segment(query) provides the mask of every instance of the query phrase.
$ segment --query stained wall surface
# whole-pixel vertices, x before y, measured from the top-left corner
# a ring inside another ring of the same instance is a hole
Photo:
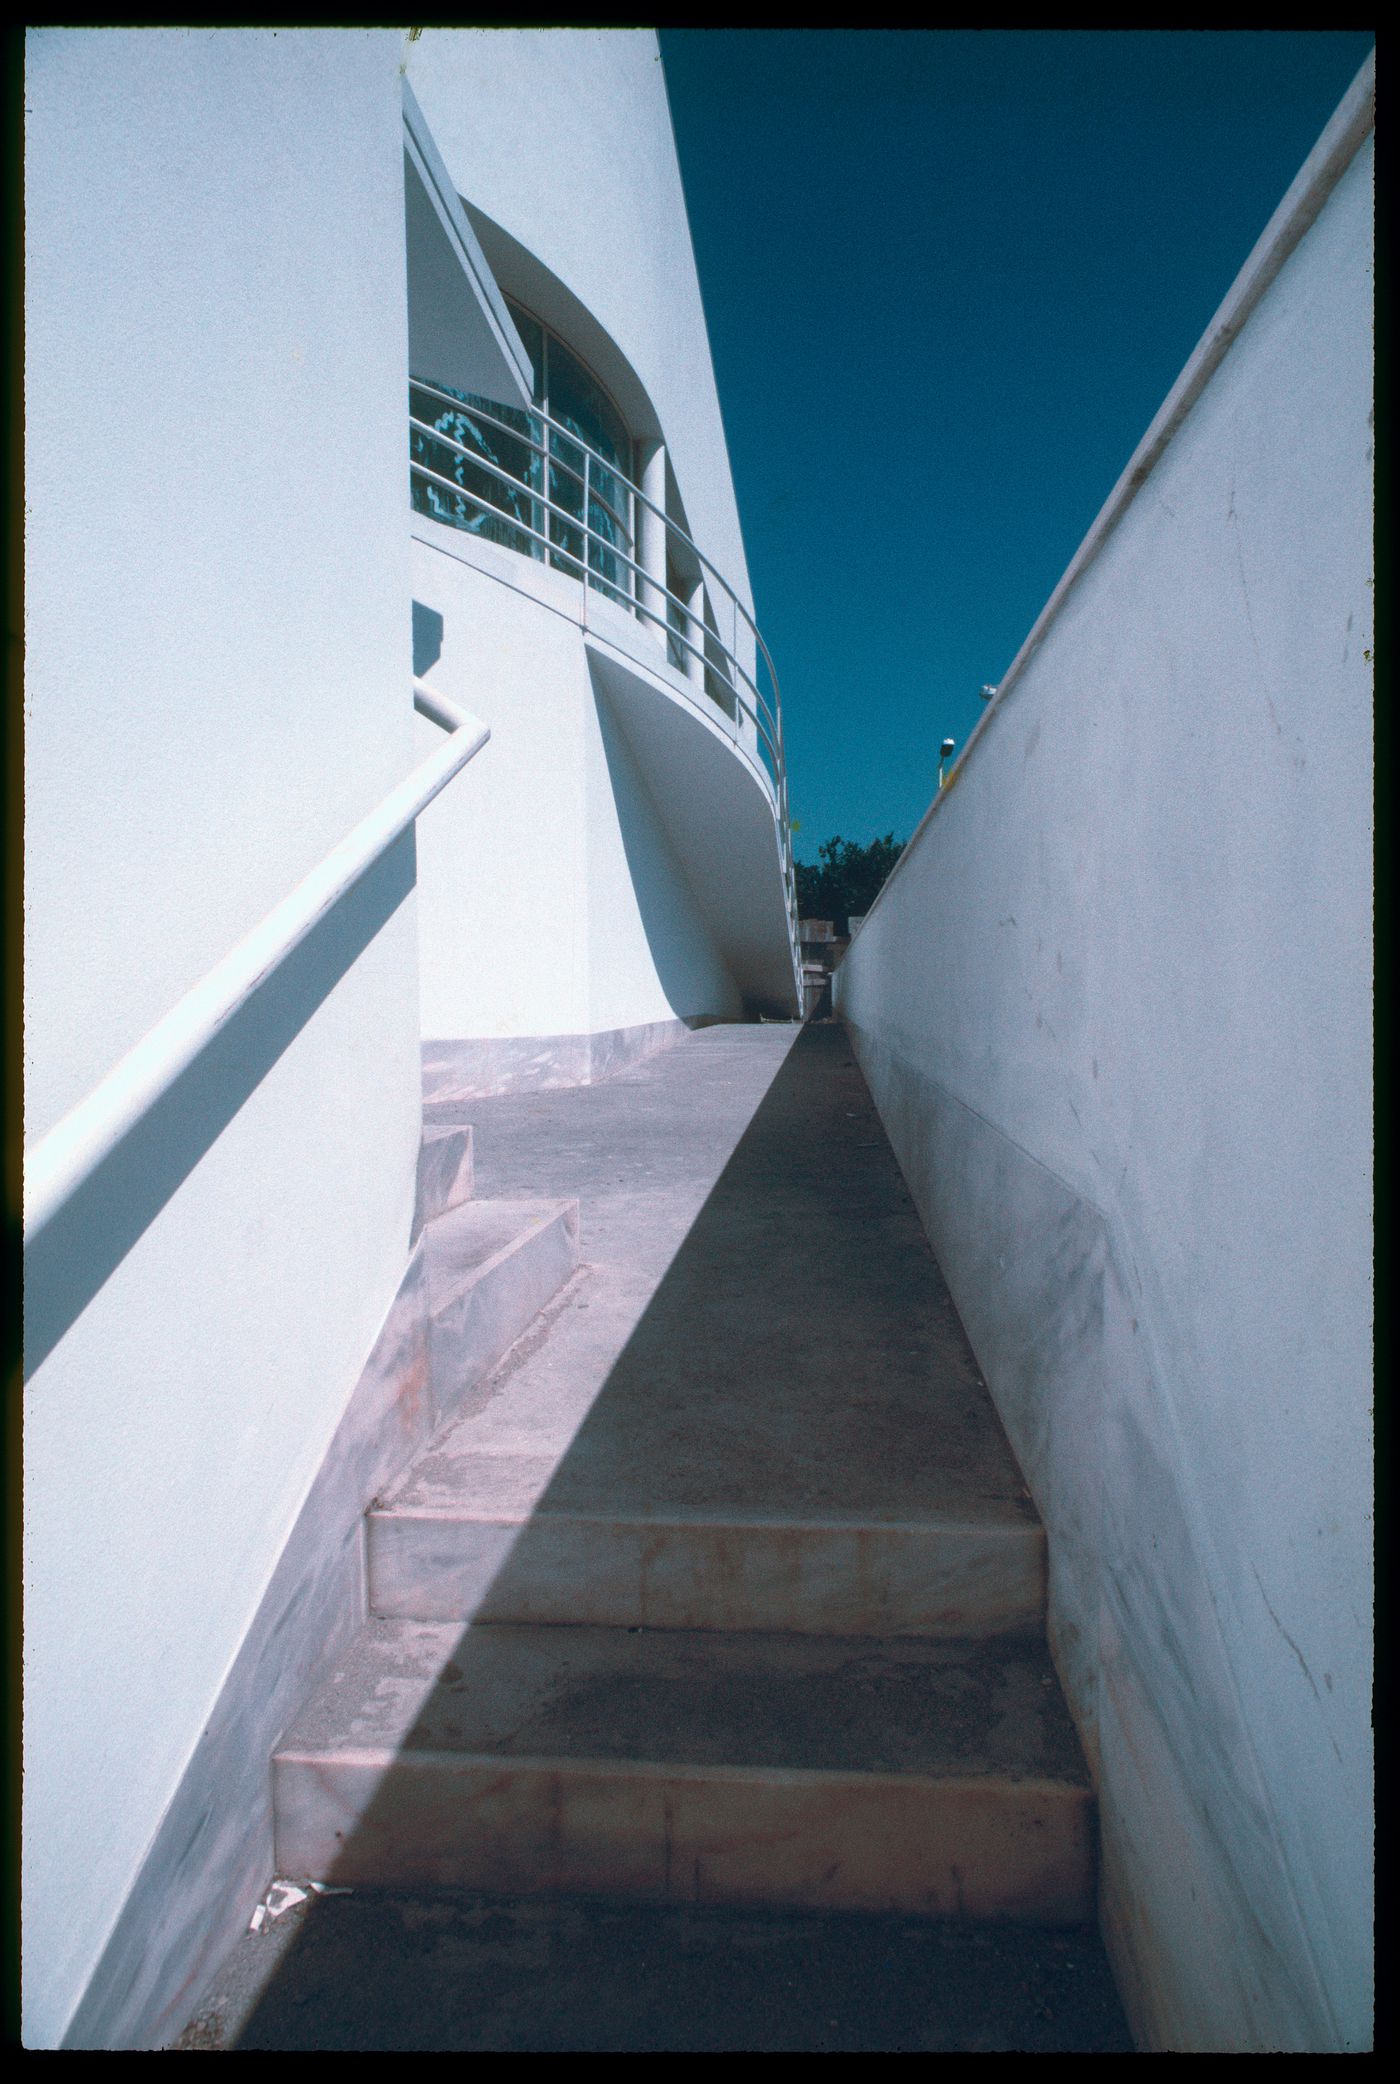
[[[838,1004],[1050,1534],[1052,1644],[1099,1777],[1103,1923],[1142,2045],[1185,2050],[1363,2049],[1370,2042],[1372,1989],[1371,1491],[1372,171],[1368,136],[1336,177],[1296,184],[1278,218],[1306,228],[1160,455],[1018,666],[853,944],[838,977]],[[1361,82],[1326,135],[1354,123]]]
[[[407,381],[400,62],[398,33],[31,31],[26,72],[26,1059],[28,1140],[41,1136],[408,773],[414,757],[403,415]],[[33,1369],[26,1390],[24,2031],[32,2047],[61,2039],[246,1630],[407,1261],[420,1117],[412,835],[348,899],[79,1202],[65,1254],[25,1266]]]

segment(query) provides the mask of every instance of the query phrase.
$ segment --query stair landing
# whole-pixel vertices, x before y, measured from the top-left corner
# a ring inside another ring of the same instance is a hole
[[[470,1102],[478,1191],[506,1205],[527,1194],[581,1207],[580,1269],[369,1517],[370,1624],[280,1745],[275,1765],[277,1853],[282,1872],[366,1885],[1078,1924],[1093,1915],[1093,1806],[1087,1776],[1044,1644],[1044,1538],[883,1131],[839,1027],[708,1029],[605,1086]]]
[[[839,1028],[711,1028],[608,1086],[473,1102],[479,1178],[488,1193],[576,1196],[584,1212],[587,1277],[551,1316],[548,1337],[493,1379],[376,1508],[368,1526],[371,1605],[384,1615],[666,1627],[967,1636],[1041,1626],[1044,1540],[891,1151]]]

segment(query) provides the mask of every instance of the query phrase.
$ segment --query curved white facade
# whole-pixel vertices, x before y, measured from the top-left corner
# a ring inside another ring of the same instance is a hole
[[[638,436],[662,435],[692,533],[752,610],[745,559],[657,45],[652,32],[426,31],[408,49],[408,78],[502,285],[555,326],[609,385]],[[522,280],[512,282],[505,240],[492,235],[493,225],[521,248]],[[633,391],[607,344],[625,359],[639,388]],[[530,268],[531,255],[559,286]]]
[[[773,858],[782,845],[754,719],[737,703],[730,736],[738,759],[713,757],[725,716],[665,652],[665,630],[546,562],[416,513],[412,573],[424,671],[493,724],[490,800],[457,791],[420,822],[423,1029],[429,1094],[488,1092],[505,1083],[564,1083],[698,1021],[795,1008],[789,933],[773,904]],[[634,478],[697,544],[738,597],[737,609],[711,584],[717,631],[752,672],[751,599],[656,42],[651,33],[427,31],[409,48],[408,78],[504,295],[560,338],[611,395],[634,443]],[[647,711],[669,711],[669,745],[656,749]],[[702,842],[691,835],[697,796]],[[637,550],[648,556],[643,512]]]
[[[780,804],[751,740],[673,668],[645,623],[563,573],[409,513],[409,341],[446,339],[444,380],[520,402],[524,362],[500,293],[556,303],[544,316],[618,395],[637,441],[666,447],[666,505],[748,605],[746,574],[654,37],[638,34],[36,30],[27,39],[26,1139],[34,1150],[442,738],[412,714],[414,641],[442,621],[431,681],[491,726],[487,748],[383,857],[90,1172],[26,1255],[25,2039],[29,2046],[150,2044],[173,2028],[269,1874],[269,1842],[218,1760],[265,1757],[282,1700],[326,1653],[335,1597],[356,1582],[356,1506],[306,1532],[352,1404],[405,1292],[422,1118],[421,1044],[475,1045],[477,1079],[552,1040],[542,1076],[586,1076],[698,1019],[737,1017],[747,1002],[793,1003]],[[405,75],[430,137],[405,133]],[[466,206],[430,189],[444,164]]]

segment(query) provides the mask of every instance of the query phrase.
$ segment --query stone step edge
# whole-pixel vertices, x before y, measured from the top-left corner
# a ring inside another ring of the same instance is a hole
[[[521,1338],[526,1336],[579,1266],[579,1209],[577,1199],[548,1200],[474,1202],[476,1210],[519,1212],[521,1223],[491,1255],[455,1269],[444,1255],[427,1270],[431,1303],[426,1317],[433,1437],[459,1414]],[[463,1212],[457,1209],[425,1233],[451,1224]]]
[[[686,1782],[704,1787],[718,1781],[757,1786],[780,1783],[785,1786],[899,1788],[922,1785],[958,1795],[1007,1789],[1028,1797],[1061,1796],[1088,1804],[1095,1798],[1089,1781],[1051,1775],[1017,1775],[1008,1770],[982,1774],[944,1773],[925,1769],[903,1772],[881,1769],[746,1765],[739,1761],[707,1765],[695,1762],[606,1757],[586,1754],[517,1754],[500,1751],[416,1749],[409,1751],[373,1747],[292,1745],[274,1751],[274,1766],[319,1768],[330,1764],[384,1773],[463,1768],[612,1779]]]
[[[474,1197],[474,1131],[468,1124],[438,1124],[423,1122],[415,1181],[415,1207],[410,1240],[415,1241],[427,1226]]]
[[[961,1536],[1045,1545],[1044,1527],[1039,1523],[1012,1525],[942,1516],[916,1520],[874,1520],[856,1517],[790,1518],[745,1513],[741,1510],[704,1512],[640,1513],[554,1509],[544,1502],[518,1513],[463,1507],[431,1507],[400,1504],[390,1499],[375,1502],[368,1514],[368,1518],[483,1527],[525,1527],[544,1517],[556,1524],[615,1527],[630,1530],[726,1530],[781,1533]]]
[[[436,1270],[437,1291],[429,1312],[431,1318],[441,1318],[471,1290],[483,1282],[504,1263],[562,1221],[566,1223],[571,1215],[577,1220],[579,1205],[576,1199],[502,1197],[489,1200],[473,1200],[470,1206],[481,1211],[512,1206],[532,1213],[525,1218],[524,1226],[488,1257],[458,1271]]]
[[[365,1518],[367,1590],[371,1614],[412,1620],[640,1627],[721,1632],[985,1639],[1044,1631],[1047,1547],[1038,1522],[1007,1529],[966,1523],[871,1526],[868,1522],[701,1519],[534,1511],[521,1517],[378,1502]]]
[[[284,1872],[305,1871],[370,1889],[400,1884],[504,1890],[517,1894],[722,1903],[751,1907],[791,1904],[822,1911],[883,1910],[919,1918],[971,1918],[1062,1926],[1082,1924],[1094,1916],[1096,1812],[1090,1787],[1058,1778],[827,1769],[545,1755],[515,1758],[490,1751],[389,1752],[376,1745],[339,1756],[322,1746],[279,1758],[274,1773],[277,1863]]]

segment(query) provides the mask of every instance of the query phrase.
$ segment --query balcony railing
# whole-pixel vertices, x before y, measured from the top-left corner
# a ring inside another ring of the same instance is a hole
[[[410,470],[414,506],[427,517],[496,540],[568,573],[663,634],[668,662],[722,711],[742,745],[744,718],[775,799],[791,944],[797,947],[797,905],[778,681],[770,653],[747,607],[691,537],[609,459],[537,406],[528,413],[465,398],[415,377],[410,390]],[[419,415],[416,404],[472,423],[475,446]],[[659,546],[643,565],[636,554],[645,514],[660,524]],[[701,577],[687,599],[666,582],[679,564],[693,567]],[[768,677],[770,695],[759,686],[760,662]]]

